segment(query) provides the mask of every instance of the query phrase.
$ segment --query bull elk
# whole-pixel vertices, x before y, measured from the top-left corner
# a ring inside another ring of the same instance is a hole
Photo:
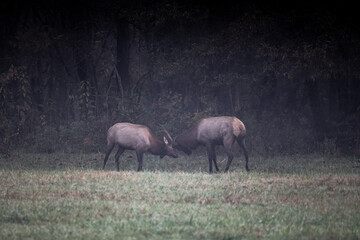
[[[137,171],[141,171],[143,162],[143,155],[146,151],[154,155],[159,155],[161,159],[166,155],[171,156],[169,157],[177,158],[177,155],[170,142],[170,145],[164,136],[164,141],[160,141],[150,130],[148,127],[141,125],[129,123],[117,123],[109,128],[107,135],[107,147],[106,154],[104,160],[103,169],[104,169],[109,156],[113,148],[118,144],[118,149],[115,158],[116,168],[119,172],[119,158],[122,153],[126,150],[135,150],[137,157],[138,163],[138,167]]]
[[[211,174],[213,170],[212,163],[213,161],[217,172],[219,170],[216,160],[215,147],[217,145],[223,145],[226,151],[228,158],[227,164],[225,170],[227,172],[233,159],[232,147],[235,141],[237,142],[244,152],[246,163],[245,167],[247,172],[249,171],[248,164],[248,152],[245,143],[246,128],[242,121],[235,117],[225,116],[218,117],[211,117],[202,119],[194,125],[180,134],[180,135],[172,139],[169,133],[164,129],[168,136],[172,140],[172,144],[174,148],[182,151],[189,155],[190,155],[193,149],[200,145],[206,146],[209,164],[209,171]]]

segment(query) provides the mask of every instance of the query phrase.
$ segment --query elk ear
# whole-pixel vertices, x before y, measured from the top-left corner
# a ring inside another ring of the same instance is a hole
[[[164,135],[163,137],[164,142],[167,146],[168,145],[168,141]]]

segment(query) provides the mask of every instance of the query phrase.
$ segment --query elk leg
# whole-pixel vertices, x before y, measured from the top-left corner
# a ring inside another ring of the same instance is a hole
[[[114,147],[114,144],[109,145],[107,147],[106,154],[104,160],[103,167],[103,171],[105,168],[105,166],[107,162],[109,156],[111,152]]]
[[[140,172],[138,171],[142,171],[143,157],[143,152],[136,151],[138,152],[136,152],[138,161],[138,167],[137,171]]]
[[[227,150],[227,154],[228,158],[227,167],[226,165],[225,172],[226,172],[228,171],[231,163],[233,159],[233,156],[231,148]]]
[[[223,144],[227,154],[228,158],[227,165],[224,172],[227,172],[228,171],[230,166],[233,159],[232,146],[234,142],[234,139],[232,135],[231,137],[225,138]]]
[[[215,146],[213,146],[213,160],[216,171],[217,172],[219,172],[219,168],[218,167],[216,157]]]
[[[121,170],[119,168],[119,159],[120,155],[124,152],[125,149],[119,146],[117,153],[115,155],[115,159],[116,167],[117,171]]]
[[[208,157],[209,165],[209,173],[212,173],[213,172],[212,165],[213,158],[214,154],[214,146],[213,146],[210,144],[206,146],[207,148]]]
[[[241,138],[243,139],[237,139],[237,141],[239,145],[243,150],[245,157],[246,164],[245,167],[247,172],[249,172],[250,171],[248,167],[248,153],[245,143],[245,138]]]

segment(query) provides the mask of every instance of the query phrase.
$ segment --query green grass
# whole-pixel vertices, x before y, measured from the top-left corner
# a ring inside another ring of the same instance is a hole
[[[14,153],[9,156],[0,156],[0,239],[256,239],[260,238],[273,239],[360,239],[360,159],[353,157],[298,156],[266,158],[258,157],[249,158],[250,173],[245,172],[243,157],[234,159],[229,173],[208,174],[208,162],[205,156],[181,157],[177,159],[166,158],[162,159],[149,155],[144,156],[144,172],[135,172],[137,165],[135,155],[126,152],[120,162],[121,171],[116,173],[112,155],[104,172],[101,169],[104,154],[36,154]],[[219,155],[218,160],[220,167],[224,169],[226,162],[225,156]]]

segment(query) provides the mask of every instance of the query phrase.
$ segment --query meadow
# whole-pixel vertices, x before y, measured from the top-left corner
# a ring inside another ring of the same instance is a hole
[[[149,155],[144,155],[144,172],[136,172],[137,162],[133,153],[125,152],[120,160],[121,172],[116,172],[112,154],[104,172],[101,168],[104,155],[79,153],[75,154],[64,153],[42,154],[18,153],[14,152],[9,155],[0,155],[0,239],[262,239],[360,239],[360,159],[355,157],[328,156],[316,155],[274,156],[269,158],[258,156],[250,156],[249,165],[251,171],[247,173],[244,168],[244,157],[235,156],[229,173],[208,174],[208,162],[205,154],[197,154],[193,156],[181,156],[175,160],[167,157],[163,159]],[[224,169],[226,162],[226,156],[220,153],[218,159],[220,170]]]

